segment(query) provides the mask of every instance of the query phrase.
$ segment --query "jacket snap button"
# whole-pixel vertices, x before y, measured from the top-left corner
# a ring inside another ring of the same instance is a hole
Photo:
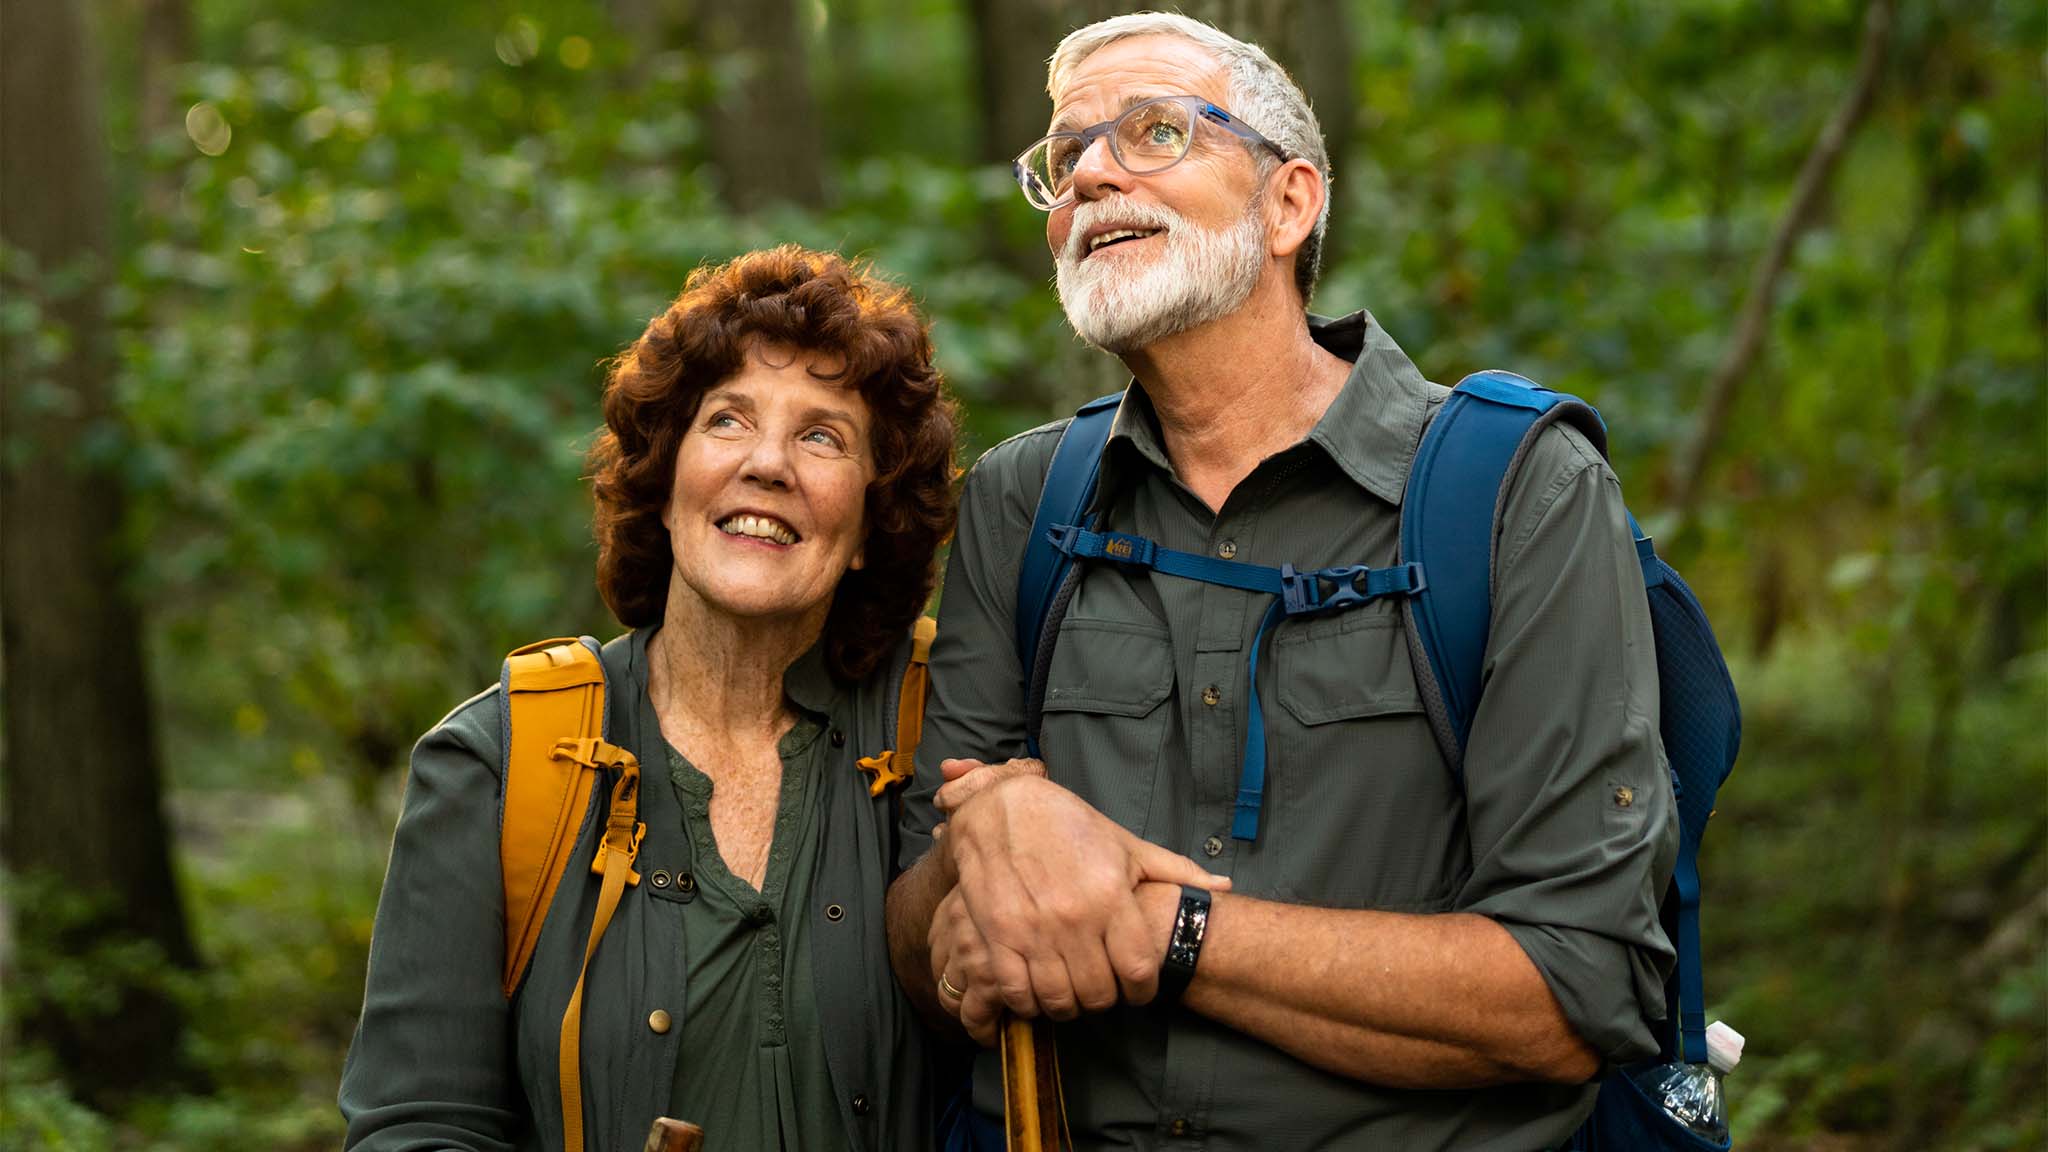
[[[648,1016],[648,1025],[651,1031],[657,1034],[667,1034],[672,1026],[672,1017],[666,1010],[656,1009]]]
[[[1203,843],[1203,852],[1211,858],[1219,856],[1223,850],[1224,844],[1220,837],[1211,834]]]
[[[692,873],[688,872],[682,872],[677,875],[675,882],[679,891],[692,894],[696,889],[696,882]]]
[[[1614,800],[1617,807],[1624,808],[1631,807],[1633,802],[1633,789],[1627,786],[1616,787],[1614,794]]]
[[[834,728],[830,734],[830,741],[833,748],[842,748],[845,744],[845,736],[842,730]]]
[[[651,876],[651,882],[656,889],[663,889],[669,887],[671,880],[670,874],[664,870],[655,870]]]
[[[829,922],[839,922],[844,916],[844,910],[841,904],[835,903],[830,903],[825,909],[825,915]]]
[[[851,1106],[854,1113],[859,1116],[866,1116],[870,1110],[870,1100],[865,1094],[857,1093],[852,1097]]]
[[[1218,545],[1217,554],[1221,559],[1233,559],[1237,552],[1237,546],[1233,540],[1225,540]]]

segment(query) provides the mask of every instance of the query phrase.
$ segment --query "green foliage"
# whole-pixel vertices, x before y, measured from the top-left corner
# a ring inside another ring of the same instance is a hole
[[[166,180],[172,211],[127,220],[117,298],[120,430],[99,446],[124,465],[177,806],[183,875],[209,971],[174,986],[193,1024],[189,1053],[220,1090],[147,1101],[111,1120],[70,1103],[34,1050],[9,1050],[0,1097],[0,1147],[300,1148],[334,1144],[333,1085],[359,998],[364,950],[405,746],[440,713],[492,678],[503,650],[541,636],[612,630],[594,589],[582,465],[605,367],[700,263],[786,240],[861,254],[917,292],[979,448],[1117,385],[1120,371],[1073,340],[1029,248],[1041,224],[1000,171],[971,167],[967,7],[930,0],[811,4],[831,203],[821,212],[725,203],[707,145],[730,63],[628,40],[595,2],[458,6],[431,23],[405,5],[205,2],[186,93],[191,131],[135,148],[123,181]],[[1709,997],[1752,1043],[1730,1087],[1744,1148],[2039,1148],[2048,1134],[2038,1089],[2048,1071],[2047,826],[2048,520],[2042,499],[2048,356],[2038,3],[1901,4],[1878,98],[1784,274],[1762,359],[1743,383],[1681,562],[1733,651],[1748,716],[1744,754],[1707,842]],[[1337,193],[1321,312],[1369,306],[1435,379],[1502,364],[1595,400],[1614,429],[1615,462],[1638,512],[1657,524],[1671,464],[1810,147],[1852,76],[1863,5],[1842,0],[1403,4],[1355,0],[1358,139]],[[8,980],[8,1018],[39,1002],[87,1007],[109,974],[140,979],[148,959],[114,952],[40,962],[34,987]],[[54,360],[72,340],[7,291],[0,332]],[[50,285],[10,255],[5,283]],[[14,909],[62,898],[10,887]]]

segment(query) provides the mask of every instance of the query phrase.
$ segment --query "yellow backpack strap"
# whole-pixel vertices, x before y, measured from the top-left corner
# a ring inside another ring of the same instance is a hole
[[[919,616],[914,626],[912,654],[904,672],[898,700],[895,748],[856,761],[860,769],[871,774],[869,788],[871,796],[880,796],[889,786],[911,779],[914,773],[914,754],[920,739],[924,706],[929,677],[929,652],[936,633],[936,620],[928,616]]]
[[[583,1152],[580,1077],[580,1013],[589,960],[615,912],[625,887],[640,880],[632,867],[645,829],[636,819],[640,769],[633,753],[604,741],[605,685],[601,660],[592,645],[576,639],[556,639],[520,648],[507,657],[502,676],[507,715],[500,852],[506,903],[506,949],[502,990],[509,999],[519,987],[572,850],[595,783],[607,772],[616,772],[603,839],[591,868],[603,878],[583,964],[561,1028],[560,1073],[566,1152]]]

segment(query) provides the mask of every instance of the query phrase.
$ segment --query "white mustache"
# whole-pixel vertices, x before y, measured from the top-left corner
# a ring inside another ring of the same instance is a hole
[[[1135,201],[1123,196],[1079,203],[1075,207],[1067,241],[1060,252],[1060,261],[1071,268],[1087,255],[1086,238],[1091,229],[1104,224],[1163,230],[1185,227],[1185,220],[1178,213],[1162,206]]]

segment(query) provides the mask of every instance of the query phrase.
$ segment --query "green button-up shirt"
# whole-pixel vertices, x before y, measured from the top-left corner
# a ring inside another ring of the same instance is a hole
[[[692,878],[697,897],[683,908],[683,939],[688,974],[682,1048],[675,1073],[671,1116],[687,1117],[720,1136],[720,1144],[768,1150],[837,1147],[849,1142],[838,1118],[816,1005],[808,918],[819,845],[815,832],[830,744],[818,719],[829,715],[835,694],[820,662],[792,667],[786,691],[804,712],[778,745],[782,769],[767,867],[759,891],[729,871],[713,834],[709,811],[715,782],[669,746],[669,774],[692,848]]]
[[[1386,599],[1332,617],[1281,622],[1255,669],[1270,751],[1258,839],[1230,838],[1252,683],[1247,657],[1270,596],[1104,564],[1089,569],[1061,623],[1047,678],[1040,744],[1051,776],[1130,829],[1232,877],[1236,893],[1324,907],[1486,914],[1521,943],[1579,1033],[1611,1060],[1648,1055],[1672,953],[1657,918],[1676,848],[1675,806],[1657,734],[1658,698],[1648,607],[1615,476],[1582,436],[1556,426],[1529,451],[1506,500],[1494,556],[1494,614],[1462,788],[1443,759],[1423,711],[1398,604]],[[1119,1009],[1059,1026],[1059,1048],[1072,1126],[1082,1147],[1536,1149],[1561,1143],[1590,1108],[1594,1088],[1529,1085],[1474,1091],[1401,1091],[1339,1077],[1182,1008]],[[1130,388],[1104,454],[1097,507],[1107,527],[1148,537],[1164,547],[1274,567],[1396,563],[1402,490],[1422,431],[1443,397],[1366,313],[1313,325],[1319,343],[1356,364],[1342,391],[1305,440],[1261,463],[1214,512],[1177,480],[1143,389]],[[970,475],[946,581],[919,772],[906,806],[906,846],[914,856],[937,817],[929,802],[942,756],[998,760],[1023,754],[1024,681],[1011,642],[1018,564],[1062,421],[993,448]],[[992,1112],[1002,1103],[991,1059],[981,1060],[975,1101]]]

